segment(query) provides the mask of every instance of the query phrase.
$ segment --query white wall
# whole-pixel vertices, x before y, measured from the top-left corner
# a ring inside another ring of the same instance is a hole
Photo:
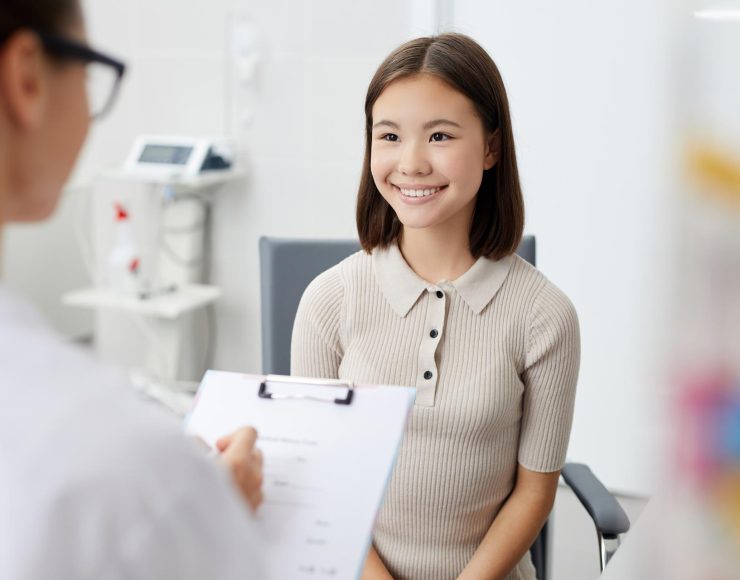
[[[673,9],[667,0],[627,0],[600,2],[586,0],[454,1],[454,27],[478,39],[497,62],[508,90],[527,209],[527,231],[538,237],[538,266],[571,297],[579,314],[582,333],[582,363],[569,457],[587,463],[613,489],[642,493],[651,492],[656,480],[658,428],[655,404],[661,384],[662,332],[667,297],[667,269],[670,253],[670,204],[666,184],[672,141],[670,83]]]

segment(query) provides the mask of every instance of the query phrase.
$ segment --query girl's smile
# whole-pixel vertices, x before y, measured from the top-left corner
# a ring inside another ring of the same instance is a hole
[[[419,185],[409,184],[391,184],[396,192],[404,203],[413,204],[419,204],[428,202],[442,194],[447,187],[446,185],[440,186]]]

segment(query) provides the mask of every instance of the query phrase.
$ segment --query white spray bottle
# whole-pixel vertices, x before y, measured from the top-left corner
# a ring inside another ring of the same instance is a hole
[[[115,212],[115,241],[107,257],[107,275],[108,287],[112,290],[130,295],[136,295],[139,290],[139,273],[141,264],[138,250],[135,244],[129,213],[123,205],[116,202],[114,206]]]

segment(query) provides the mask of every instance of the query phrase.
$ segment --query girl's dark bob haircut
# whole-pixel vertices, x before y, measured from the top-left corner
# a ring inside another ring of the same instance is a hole
[[[517,166],[508,101],[501,76],[494,62],[481,46],[464,34],[446,33],[437,36],[414,39],[402,45],[386,58],[376,72],[369,85],[365,102],[366,132],[365,154],[357,201],[356,218],[360,243],[368,254],[375,247],[385,247],[399,239],[403,227],[396,214],[379,192],[371,175],[372,113],[375,102],[388,85],[399,79],[421,74],[434,75],[471,100],[488,134],[499,131],[500,151],[496,165],[485,172],[477,196],[469,237],[471,254],[476,258],[483,256],[491,259],[498,260],[515,252],[520,242],[524,225],[524,207]]]

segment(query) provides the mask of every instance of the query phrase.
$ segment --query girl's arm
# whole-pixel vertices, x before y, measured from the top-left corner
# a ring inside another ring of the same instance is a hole
[[[371,545],[362,574],[361,580],[393,580],[393,578],[380,558],[376,550]]]
[[[296,376],[330,379],[337,379],[342,358],[342,347],[339,339],[343,296],[343,289],[337,271],[333,269],[320,275],[309,284],[304,293],[299,304],[294,322],[291,343],[291,375]]]
[[[540,473],[529,470],[519,465],[517,479],[514,489],[502,507],[473,557],[457,580],[485,580],[503,579],[511,571],[527,552],[536,538],[550,513],[555,498],[560,472]]]
[[[572,421],[580,354],[580,341],[577,315],[572,304],[563,293],[551,284],[546,283],[535,298],[529,314],[522,380],[524,387],[516,482],[513,490],[499,511],[479,547],[459,578],[464,579],[503,579],[516,565],[527,552],[550,513],[556,493],[560,468],[564,463]]]

